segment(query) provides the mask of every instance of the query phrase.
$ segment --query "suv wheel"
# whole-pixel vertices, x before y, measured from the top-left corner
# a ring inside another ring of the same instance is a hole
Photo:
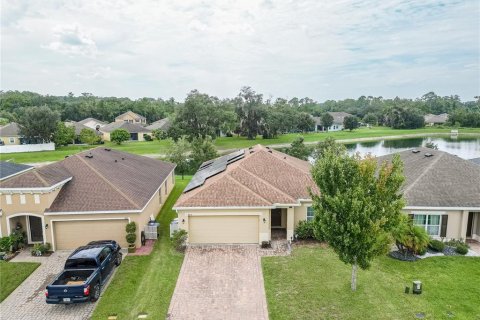
[[[122,253],[120,252],[118,252],[116,257],[115,264],[117,267],[121,264],[122,260]]]
[[[99,299],[100,295],[100,284],[97,282],[93,288],[92,292],[90,294],[90,300],[93,302],[97,301]]]

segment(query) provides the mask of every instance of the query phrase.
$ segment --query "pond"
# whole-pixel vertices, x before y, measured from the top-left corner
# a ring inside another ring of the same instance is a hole
[[[480,137],[462,136],[457,137],[453,136],[434,136],[430,137],[406,138],[403,139],[387,140],[370,141],[345,144],[350,154],[358,152],[363,155],[370,153],[376,156],[380,156],[418,147],[425,146],[427,142],[432,142],[437,145],[439,150],[447,152],[458,156],[464,159],[470,159],[480,157]]]

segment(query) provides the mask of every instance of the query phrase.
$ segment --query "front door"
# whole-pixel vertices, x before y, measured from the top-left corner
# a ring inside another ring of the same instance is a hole
[[[473,218],[474,214],[473,212],[469,212],[467,226],[467,230],[466,237],[472,237]]]
[[[43,232],[42,219],[38,217],[34,216],[28,216],[30,233],[30,242],[43,242]]]
[[[281,227],[281,216],[282,210],[280,209],[272,209],[271,212],[271,227]]]

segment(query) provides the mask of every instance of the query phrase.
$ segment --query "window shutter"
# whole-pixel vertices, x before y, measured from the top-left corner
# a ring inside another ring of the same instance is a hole
[[[448,222],[448,215],[442,215],[441,227],[440,236],[442,237],[446,237],[447,226]]]

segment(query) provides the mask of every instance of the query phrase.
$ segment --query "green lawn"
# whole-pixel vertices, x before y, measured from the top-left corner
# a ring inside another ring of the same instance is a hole
[[[413,263],[400,261],[385,257],[378,258],[368,271],[359,271],[357,292],[352,292],[350,288],[351,267],[340,262],[331,249],[323,249],[318,246],[302,246],[294,249],[291,256],[262,258],[262,262],[270,319],[415,319],[415,313],[424,312],[427,319],[449,319],[447,312],[453,313],[455,319],[480,319],[480,258],[464,257],[444,257],[430,258]],[[423,281],[424,290],[422,295],[404,294],[405,285],[411,288],[413,279]]]
[[[339,140],[347,140],[367,138],[379,138],[391,136],[414,135],[426,135],[434,133],[440,133],[449,134],[451,129],[445,128],[432,127],[419,129],[393,129],[386,127],[375,127],[373,128],[361,128],[351,132],[347,131],[343,131],[323,133],[309,133],[303,134],[306,142],[314,142],[323,140],[328,137],[332,137]],[[93,146],[68,146],[66,147],[61,147],[54,151],[49,151],[22,153],[16,153],[0,155],[0,160],[11,160],[18,163],[31,163],[61,160],[66,156],[91,148]],[[271,145],[284,144],[288,144],[301,134],[285,134],[273,139],[264,139],[259,136],[254,140],[249,140],[244,137],[220,137],[215,140],[215,144],[219,151],[224,150],[249,147],[256,144]],[[128,142],[118,145],[107,141],[103,146],[137,154],[165,154],[168,147],[168,141],[163,140],[161,141],[156,140],[149,142]],[[480,135],[480,128],[461,128],[459,133],[471,133]]]
[[[0,261],[0,302],[4,300],[12,292],[41,264],[39,263],[13,262]]]
[[[153,252],[148,256],[127,256],[117,271],[112,281],[104,293],[97,306],[92,317],[94,319],[105,319],[110,315],[116,314],[119,319],[136,319],[139,313],[147,313],[149,319],[165,319],[176,282],[183,260],[183,254],[176,252],[172,247],[169,237],[169,224],[176,214],[171,208],[183,190],[191,177],[187,177],[181,181],[181,177],[177,177],[175,186],[168,199],[162,208],[157,218],[160,223],[160,239],[156,242]]]

